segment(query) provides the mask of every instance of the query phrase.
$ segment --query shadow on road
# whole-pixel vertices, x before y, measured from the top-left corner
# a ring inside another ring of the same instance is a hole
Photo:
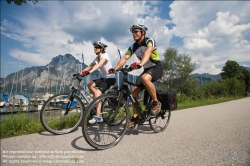
[[[85,148],[77,146],[76,143],[79,139],[84,139],[83,136],[82,136],[75,138],[71,143],[72,147],[78,150],[85,151],[100,151],[98,149],[90,148]]]
[[[39,135],[48,136],[58,136],[58,135],[50,133],[51,132],[45,131],[41,131],[43,132],[38,132]],[[77,128],[69,133],[66,134],[69,134],[70,134],[70,133],[78,131],[79,126],[78,128],[77,126]],[[64,135],[65,135],[65,134],[61,134]],[[60,134],[59,133],[59,135],[60,135]]]

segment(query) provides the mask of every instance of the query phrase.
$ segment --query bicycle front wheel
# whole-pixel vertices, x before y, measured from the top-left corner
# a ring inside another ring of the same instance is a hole
[[[84,109],[85,111],[84,105],[79,97],[75,96],[70,100],[69,98],[70,94],[71,93],[66,93],[68,94],[61,94],[55,95],[49,98],[44,104],[40,112],[40,120],[44,128],[51,133],[59,135],[62,134],[66,134],[71,132],[75,130],[80,124],[82,120]],[[70,108],[67,114],[66,113],[66,108]]]
[[[125,134],[128,125],[129,111],[128,106],[126,101],[123,97],[118,101],[117,102],[118,95],[116,94],[105,94],[103,95],[98,97],[91,102],[84,115],[82,131],[85,139],[88,144],[93,147],[97,149],[107,149],[112,147],[119,143]],[[89,121],[91,119],[94,111],[95,113],[97,108],[101,108],[101,114],[104,122],[100,122],[95,124],[90,124]]]
[[[157,115],[151,118],[150,117],[149,123],[152,130],[156,133],[158,133],[164,131],[167,127],[169,123],[171,115],[171,111],[169,110],[161,110]]]

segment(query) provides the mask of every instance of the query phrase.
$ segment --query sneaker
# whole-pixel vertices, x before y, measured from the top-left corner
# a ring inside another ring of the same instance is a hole
[[[103,122],[103,118],[95,115],[94,117],[93,115],[93,119],[89,120],[89,123],[92,124]]]
[[[151,112],[151,113],[154,117],[156,115],[160,112],[161,108],[161,104],[158,100],[157,102],[154,101],[152,105]]]
[[[135,117],[132,117],[128,125],[129,128],[135,127],[135,124],[136,126],[138,119],[138,115],[137,117],[133,118]]]

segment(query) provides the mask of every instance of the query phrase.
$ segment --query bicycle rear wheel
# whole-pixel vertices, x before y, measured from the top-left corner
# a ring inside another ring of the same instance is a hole
[[[149,123],[152,130],[156,133],[158,133],[164,131],[167,127],[169,123],[171,115],[171,111],[169,110],[161,110],[157,115],[151,118],[150,117]]]
[[[97,149],[107,149],[112,147],[116,145],[122,139],[125,134],[128,125],[129,111],[126,100],[123,98],[120,99],[120,101],[117,101],[118,95],[116,94],[105,94],[103,95],[98,97],[91,102],[84,115],[82,131],[85,139],[88,144],[93,147]],[[103,118],[103,122],[94,124],[90,124],[88,121],[92,118],[92,112],[96,112],[96,106],[98,102],[101,102],[102,110],[101,108],[101,113]]]
[[[84,109],[85,111],[84,105],[79,97],[75,96],[74,95],[73,100],[69,100],[69,93],[65,93],[67,94],[61,94],[55,95],[49,98],[44,104],[40,112],[40,120],[44,128],[51,133],[59,135],[62,134],[66,134],[71,132],[75,130],[80,124],[82,120]],[[69,109],[68,114],[64,115],[66,111],[67,105]]]

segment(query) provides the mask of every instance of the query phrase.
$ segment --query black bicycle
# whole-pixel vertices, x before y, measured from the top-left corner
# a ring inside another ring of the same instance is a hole
[[[40,111],[40,119],[41,123],[45,129],[51,133],[59,135],[65,134],[69,133],[73,131],[79,126],[82,121],[85,110],[88,105],[93,99],[92,95],[91,95],[86,91],[81,83],[83,76],[79,75],[75,75],[71,80],[72,82],[71,91],[67,93],[57,94],[51,97],[44,103],[42,108]],[[105,93],[109,93],[114,92],[115,88],[116,85],[112,85]],[[92,112],[93,116],[96,112]]]
[[[125,67],[115,72],[121,71],[124,75],[122,84],[118,91],[114,93],[104,94],[95,99],[91,102],[84,115],[83,121],[83,125],[82,129],[83,135],[87,143],[91,146],[97,149],[107,149],[112,147],[119,143],[125,134],[128,127],[129,117],[130,111],[128,102],[127,97],[131,100],[133,105],[136,109],[139,116],[138,125],[144,124],[144,122],[149,121],[150,126],[153,131],[157,133],[165,130],[170,120],[171,112],[170,110],[161,110],[156,116],[152,116],[150,112],[153,101],[149,94],[146,103],[145,110],[142,110],[140,104],[132,95],[128,85],[136,85],[133,83],[128,81],[128,73],[133,70],[126,65]],[[101,113],[103,118],[103,122],[95,124],[88,123],[88,120],[92,118],[91,112],[97,109],[96,105],[101,104]]]

